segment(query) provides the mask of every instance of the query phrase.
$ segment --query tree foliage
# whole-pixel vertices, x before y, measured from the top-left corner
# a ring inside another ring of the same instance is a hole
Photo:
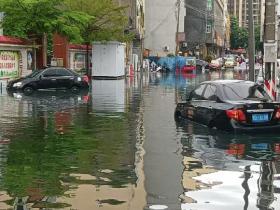
[[[42,35],[43,33],[52,34],[57,32],[68,37],[70,41],[78,43],[85,42],[89,42],[93,40],[115,40],[124,41],[130,37],[124,32],[127,27],[128,21],[125,12],[126,7],[121,7],[113,3],[113,0],[78,0],[76,1],[70,0],[6,0],[0,0],[0,7],[5,13],[3,25],[5,34],[18,37],[26,38],[32,35]]]
[[[248,33],[247,29],[240,27],[239,28],[238,22],[236,17],[232,17],[234,18],[231,18],[231,47],[236,49],[237,48],[247,48],[248,46]]]
[[[112,0],[80,0],[76,1],[70,0],[65,0],[65,3],[71,11],[79,11],[87,14],[93,17],[90,21],[86,23],[86,25],[83,29],[82,36],[86,42],[95,41],[108,41],[113,40],[124,41],[128,41],[132,39],[133,35],[134,34],[126,33],[125,32],[128,27],[128,19],[126,13],[127,6],[120,6]]]
[[[83,27],[85,22],[88,22],[92,17],[82,12],[76,11],[70,11],[64,6],[63,1],[51,0],[5,0],[7,1],[0,2],[2,7],[5,14],[3,25],[4,29],[4,33],[8,35],[26,38],[31,35],[41,35],[44,33],[53,33],[57,32],[65,35],[71,39],[78,41],[82,41],[81,31]]]
[[[237,18],[236,17],[232,17],[231,20],[231,48],[237,49],[238,48],[248,48],[248,42],[249,34],[247,29],[242,27],[239,27]],[[258,51],[260,51],[262,47],[262,43],[260,41],[260,26],[256,26],[255,29],[255,49]]]

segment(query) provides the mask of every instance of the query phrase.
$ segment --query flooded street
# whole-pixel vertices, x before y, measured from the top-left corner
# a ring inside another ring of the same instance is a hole
[[[173,116],[176,103],[185,99],[185,93],[204,80],[219,79],[244,78],[244,75],[236,74],[229,71],[223,74],[185,75],[178,76],[156,73],[140,75],[122,80],[94,80],[90,91],[77,94],[62,92],[39,92],[28,97],[20,94],[8,95],[4,93],[0,97],[1,112],[0,119],[0,209],[46,209],[91,210],[95,209],[116,210],[168,209],[173,210],[235,210],[239,209],[254,210],[280,210],[280,136],[266,134],[255,136],[233,134],[210,129],[192,122],[176,123]]]

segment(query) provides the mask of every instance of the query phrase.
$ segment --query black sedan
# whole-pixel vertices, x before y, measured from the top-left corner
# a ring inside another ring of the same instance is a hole
[[[7,85],[7,91],[21,91],[27,94],[32,94],[35,90],[46,89],[69,89],[75,92],[82,88],[89,88],[89,81],[87,76],[81,76],[74,72],[65,68],[54,67],[50,67],[42,70],[38,70],[34,71],[29,75],[25,77],[10,81]]]
[[[175,120],[189,119],[208,126],[208,127],[231,131],[258,132],[276,131],[280,132],[280,103],[274,102],[271,99],[261,86],[253,82],[240,80],[218,80],[214,81],[209,81],[201,83],[200,85],[191,92],[186,102],[178,103],[175,112]]]

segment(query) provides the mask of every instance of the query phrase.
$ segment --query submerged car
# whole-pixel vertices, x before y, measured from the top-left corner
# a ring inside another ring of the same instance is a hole
[[[274,102],[265,91],[262,86],[250,81],[238,80],[218,80],[214,81],[208,81],[202,83],[190,93],[186,102],[178,103],[175,112],[175,119],[177,120],[188,119],[206,125],[211,128],[215,128],[229,131],[246,132],[263,132],[274,131],[280,132],[280,103]]]
[[[208,61],[207,63],[206,61],[197,59],[196,62],[196,72],[199,73],[204,73],[209,67]]]
[[[212,60],[209,64],[209,70],[214,71],[221,70],[223,64],[221,59],[214,59],[216,60]]]
[[[227,68],[234,68],[234,65],[235,67],[237,63],[236,62],[233,57],[230,57],[225,59],[224,67]]]
[[[35,90],[46,89],[69,89],[75,92],[82,88],[89,88],[89,81],[87,76],[82,76],[66,68],[54,67],[44,69],[40,70],[36,70],[27,76],[8,82],[7,86],[7,90],[13,92],[20,91],[26,94],[32,94]]]

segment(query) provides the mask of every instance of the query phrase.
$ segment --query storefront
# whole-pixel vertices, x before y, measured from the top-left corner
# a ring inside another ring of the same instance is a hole
[[[12,37],[4,36],[0,36],[0,86],[1,88],[0,92],[2,92],[8,80],[24,76],[30,73],[35,67],[35,60],[33,50],[34,48],[25,40]]]
[[[58,34],[54,34],[53,39],[53,60],[57,61],[57,65],[60,66],[67,68],[71,68],[70,69],[80,73],[85,73],[88,65],[88,69],[91,69],[92,64],[91,63],[92,58],[91,60],[92,49],[91,45],[86,46],[88,45],[73,44],[69,43],[68,39],[65,37]],[[88,60],[87,58],[88,55]]]
[[[78,72],[85,73],[87,64],[88,62],[89,68],[90,70],[92,65],[91,61],[92,53],[92,48],[90,45],[88,48],[88,52],[85,45],[80,45],[70,44],[69,47],[69,65],[70,69],[71,69]],[[87,56],[88,54],[88,58],[87,60]]]
[[[28,74],[35,68],[34,47],[31,45],[25,40],[6,36],[0,36],[0,79],[7,79],[14,78],[27,75]]]

